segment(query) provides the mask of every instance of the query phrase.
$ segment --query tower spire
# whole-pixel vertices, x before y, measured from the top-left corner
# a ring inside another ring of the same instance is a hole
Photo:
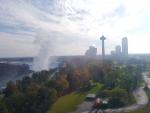
[[[100,38],[100,39],[102,42],[102,58],[106,57],[105,56],[105,47],[104,42],[106,39],[107,38],[102,35]]]

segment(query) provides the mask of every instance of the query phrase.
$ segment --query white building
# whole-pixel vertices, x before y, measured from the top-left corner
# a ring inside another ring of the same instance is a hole
[[[117,45],[115,49],[115,53],[116,57],[121,57],[122,52],[121,51],[121,46],[119,45]]]
[[[128,39],[126,37],[122,39],[122,55],[123,57],[127,57],[128,55]]]

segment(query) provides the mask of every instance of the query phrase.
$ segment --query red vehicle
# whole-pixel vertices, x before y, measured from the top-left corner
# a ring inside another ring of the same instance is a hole
[[[94,103],[93,108],[97,108],[101,106],[103,103],[101,99],[99,98],[97,98]]]

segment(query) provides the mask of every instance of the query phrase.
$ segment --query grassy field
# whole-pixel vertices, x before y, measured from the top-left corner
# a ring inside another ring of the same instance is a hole
[[[101,86],[102,85],[98,84],[97,85],[89,90],[90,91],[80,93],[74,92],[70,94],[60,97],[57,101],[52,107],[50,111],[47,113],[68,113],[75,110],[80,103],[83,102],[87,94],[92,93],[96,93],[99,88],[100,90]]]

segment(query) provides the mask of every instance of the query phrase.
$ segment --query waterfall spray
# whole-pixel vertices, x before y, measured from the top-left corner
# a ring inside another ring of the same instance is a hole
[[[52,50],[52,45],[49,34],[46,32],[40,29],[38,31],[37,29],[37,34],[35,42],[39,47],[38,55],[34,58],[32,69],[32,70],[36,71],[47,70],[49,69],[50,61],[50,53]]]

